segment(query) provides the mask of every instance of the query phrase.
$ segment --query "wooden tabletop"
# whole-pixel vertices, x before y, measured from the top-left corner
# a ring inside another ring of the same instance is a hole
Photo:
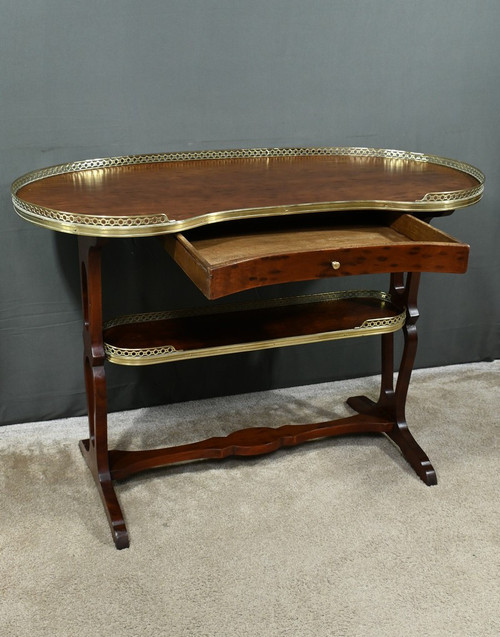
[[[15,210],[26,220],[58,231],[95,236],[142,236],[174,232],[223,220],[312,212],[357,209],[379,209],[441,212],[470,205],[481,199],[484,177],[479,170],[463,162],[411,152],[363,148],[293,148],[289,149],[255,149],[158,154],[89,160],[61,165],[28,173],[14,182],[12,192]]]

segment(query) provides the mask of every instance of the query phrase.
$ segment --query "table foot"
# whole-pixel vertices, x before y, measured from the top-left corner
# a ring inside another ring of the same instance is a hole
[[[110,477],[100,475],[96,468],[94,457],[91,449],[90,440],[81,440],[79,446],[83,456],[93,476],[106,513],[114,543],[117,549],[129,548],[129,539],[128,534],[121,509]]]
[[[405,458],[409,463],[423,482],[429,486],[433,486],[437,484],[437,478],[436,473],[429,459],[422,449],[418,444],[409,430],[406,423],[396,423],[391,431],[385,433],[398,447]]]
[[[400,450],[403,456],[423,482],[429,486],[437,485],[437,478],[436,473],[429,459],[417,442],[411,433],[405,421],[399,422],[397,420],[389,431],[384,432],[397,446]],[[382,417],[387,417],[389,412],[377,403],[364,396],[356,396],[348,399],[347,404],[353,409],[360,414]]]

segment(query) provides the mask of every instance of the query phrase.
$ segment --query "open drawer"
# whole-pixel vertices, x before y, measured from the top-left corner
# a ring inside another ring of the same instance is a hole
[[[267,218],[210,225],[174,235],[167,235],[164,240],[166,249],[207,298],[214,299],[247,289],[274,284],[340,276],[389,272],[434,272],[465,273],[467,266],[469,247],[412,215],[381,211],[331,213],[273,219]]]

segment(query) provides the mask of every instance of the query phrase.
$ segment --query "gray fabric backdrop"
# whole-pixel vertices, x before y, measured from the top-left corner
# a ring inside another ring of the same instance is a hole
[[[228,0],[88,0],[79,3],[62,0],[0,0],[0,215],[0,396],[1,424],[79,414],[85,409],[81,357],[81,329],[76,239],[32,226],[13,214],[8,187],[14,178],[38,167],[99,156],[196,149],[302,145],[342,145],[398,148],[447,156],[470,162],[487,173],[486,195],[480,204],[438,221],[438,226],[471,244],[470,268],[466,275],[424,275],[420,303],[420,347],[417,364],[422,367],[500,357],[499,228],[500,69],[499,0],[357,0],[255,0],[251,2]],[[378,369],[378,345],[371,338],[138,369],[109,368],[110,408],[114,409],[375,373]],[[200,304],[203,298],[152,241],[147,239],[116,242],[106,255],[106,282],[111,289],[105,314]],[[386,287],[386,279],[361,278],[336,282],[344,287]],[[316,292],[329,286],[322,282],[292,286],[285,291]]]

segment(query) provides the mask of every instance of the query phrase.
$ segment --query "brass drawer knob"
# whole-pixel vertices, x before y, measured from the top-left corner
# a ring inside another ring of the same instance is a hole
[[[332,261],[331,263],[332,267],[334,270],[338,270],[340,267],[340,262],[336,261]]]

